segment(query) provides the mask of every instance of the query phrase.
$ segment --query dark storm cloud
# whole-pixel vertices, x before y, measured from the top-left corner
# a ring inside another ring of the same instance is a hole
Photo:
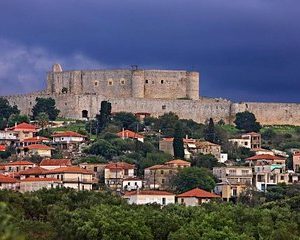
[[[298,93],[300,72],[300,30],[298,26],[300,2],[296,0],[230,0],[163,0],[140,1],[136,0],[111,0],[107,1],[91,0],[80,1],[76,0],[53,0],[49,1],[31,0],[22,1],[2,0],[0,4],[0,53],[4,52],[0,58],[0,63],[11,67],[0,67],[0,82],[10,82],[12,87],[8,86],[4,89],[0,90],[0,94],[26,91],[41,88],[45,72],[53,61],[61,61],[67,68],[84,67],[127,67],[132,64],[137,64],[142,67],[188,69],[201,71],[201,95],[230,98],[236,100],[287,101],[299,101]],[[17,50],[22,50],[24,54],[16,53]],[[32,83],[27,86],[23,81]]]

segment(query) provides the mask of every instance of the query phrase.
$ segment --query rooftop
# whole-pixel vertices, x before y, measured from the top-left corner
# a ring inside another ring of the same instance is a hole
[[[93,174],[92,172],[85,169],[81,168],[77,166],[70,166],[68,167],[60,167],[52,170],[48,170],[47,174],[65,173],[71,173],[88,174]]]
[[[70,159],[52,159],[46,158],[48,159],[44,159],[40,162],[40,166],[71,166],[72,164]]]
[[[131,138],[135,139],[140,138],[144,138],[144,136],[132,131],[128,130],[124,130],[122,131],[117,133],[116,135],[122,138]]]
[[[70,131],[59,131],[61,132],[56,132],[51,136],[54,137],[84,137],[82,138],[87,137],[76,132]]]
[[[178,195],[177,196],[177,197],[181,197],[181,198],[185,197],[189,197],[204,198],[219,198],[220,196],[210,192],[204,190],[202,189],[196,188],[194,189],[193,189],[189,191],[182,193]]]
[[[259,154],[261,155],[256,155],[245,159],[249,161],[264,160],[285,160],[285,158],[273,155],[267,154]]]
[[[8,130],[19,131],[23,131],[36,132],[38,128],[39,127],[34,126],[36,125],[29,124],[24,122],[25,123],[21,123],[12,127],[8,128]]]

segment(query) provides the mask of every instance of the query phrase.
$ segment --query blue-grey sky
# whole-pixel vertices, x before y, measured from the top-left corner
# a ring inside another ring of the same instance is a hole
[[[205,96],[228,98],[237,101],[256,101],[299,102],[300,74],[300,0],[131,0],[0,0],[0,95],[28,92],[44,88],[45,74],[54,62],[60,62],[64,69],[126,68],[135,63],[141,68],[182,69],[199,71],[201,75],[200,86],[200,95]]]

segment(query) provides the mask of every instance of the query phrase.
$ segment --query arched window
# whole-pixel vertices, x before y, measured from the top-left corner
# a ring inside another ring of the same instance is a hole
[[[88,111],[87,110],[83,110],[82,113],[82,118],[88,118]]]

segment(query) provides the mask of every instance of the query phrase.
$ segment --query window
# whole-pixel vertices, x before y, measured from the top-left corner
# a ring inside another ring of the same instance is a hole
[[[164,170],[161,170],[161,174],[164,174]]]
[[[148,80],[145,80],[145,83],[148,84]]]
[[[284,180],[284,176],[281,176],[281,180]]]
[[[184,204],[184,198],[181,198],[181,204]]]
[[[165,179],[163,179],[161,181],[163,185],[165,183]]]
[[[237,196],[237,189],[234,189],[232,190],[233,196]]]
[[[162,198],[162,205],[166,205],[166,198]]]
[[[161,80],[161,84],[165,83],[164,82],[164,80]]]
[[[87,110],[83,110],[82,113],[82,118],[88,118],[88,111]]]
[[[162,110],[165,110],[166,109],[166,105],[162,105]]]
[[[125,80],[123,78],[120,82],[121,85],[124,85],[125,84]]]
[[[94,172],[97,172],[97,167],[94,167]]]
[[[108,83],[109,86],[112,86],[113,85],[113,81],[111,80],[109,80]]]
[[[248,175],[249,174],[249,170],[242,170],[242,175]]]
[[[130,182],[129,181],[127,185],[130,186]]]
[[[94,83],[95,86],[98,86],[98,83],[100,82],[96,81]]]
[[[124,175],[128,175],[128,169],[125,169],[124,171]]]

